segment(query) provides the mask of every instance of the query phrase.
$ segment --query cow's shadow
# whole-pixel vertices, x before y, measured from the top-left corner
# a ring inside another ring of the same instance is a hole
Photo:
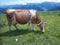
[[[9,31],[2,33],[0,33],[0,37],[5,36],[13,36],[24,35],[28,33],[30,33],[34,32],[34,34],[38,34],[36,33],[40,34],[44,34],[40,31],[37,31],[24,29],[20,29],[18,30]]]

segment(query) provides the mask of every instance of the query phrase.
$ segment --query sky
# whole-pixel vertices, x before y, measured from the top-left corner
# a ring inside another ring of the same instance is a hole
[[[60,0],[0,0],[0,6],[3,5],[12,5],[19,4],[26,5],[28,3],[37,3],[48,2],[60,2]]]

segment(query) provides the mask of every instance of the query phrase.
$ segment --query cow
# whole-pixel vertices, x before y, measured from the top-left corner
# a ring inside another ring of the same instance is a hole
[[[12,9],[8,9],[6,12],[6,16],[8,21],[9,29],[10,31],[11,29],[11,25],[14,25],[16,28],[17,29],[16,23],[17,25],[17,23],[20,24],[27,24],[28,22],[28,27],[31,23],[32,24],[32,28],[34,31],[34,24],[38,24],[36,25],[42,30],[40,31],[45,32],[44,27],[44,23],[36,10],[18,10]]]

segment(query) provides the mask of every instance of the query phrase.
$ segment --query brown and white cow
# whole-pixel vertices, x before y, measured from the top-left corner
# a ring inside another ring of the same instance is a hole
[[[9,30],[11,30],[11,24],[15,26],[17,30],[16,24],[19,23],[20,24],[24,24],[28,23],[28,27],[31,23],[32,25],[32,30],[33,28],[34,30],[34,26],[33,25],[36,24],[37,24],[39,28],[40,28],[42,32],[45,32],[44,27],[44,23],[41,19],[39,15],[36,10],[17,10],[9,9],[6,11],[7,21],[8,19]]]

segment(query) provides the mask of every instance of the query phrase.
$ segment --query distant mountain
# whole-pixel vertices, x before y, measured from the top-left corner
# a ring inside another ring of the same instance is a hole
[[[60,3],[50,2],[43,2],[45,3],[41,3],[41,7],[45,7],[44,8],[48,10],[46,11],[54,11],[58,9],[57,7],[60,7]],[[60,8],[59,9],[60,11]]]
[[[60,10],[60,3],[50,2],[45,2],[43,3],[29,3],[25,5],[8,5],[0,6],[0,13],[6,13],[4,12],[8,9],[34,9],[38,11],[53,11]]]

